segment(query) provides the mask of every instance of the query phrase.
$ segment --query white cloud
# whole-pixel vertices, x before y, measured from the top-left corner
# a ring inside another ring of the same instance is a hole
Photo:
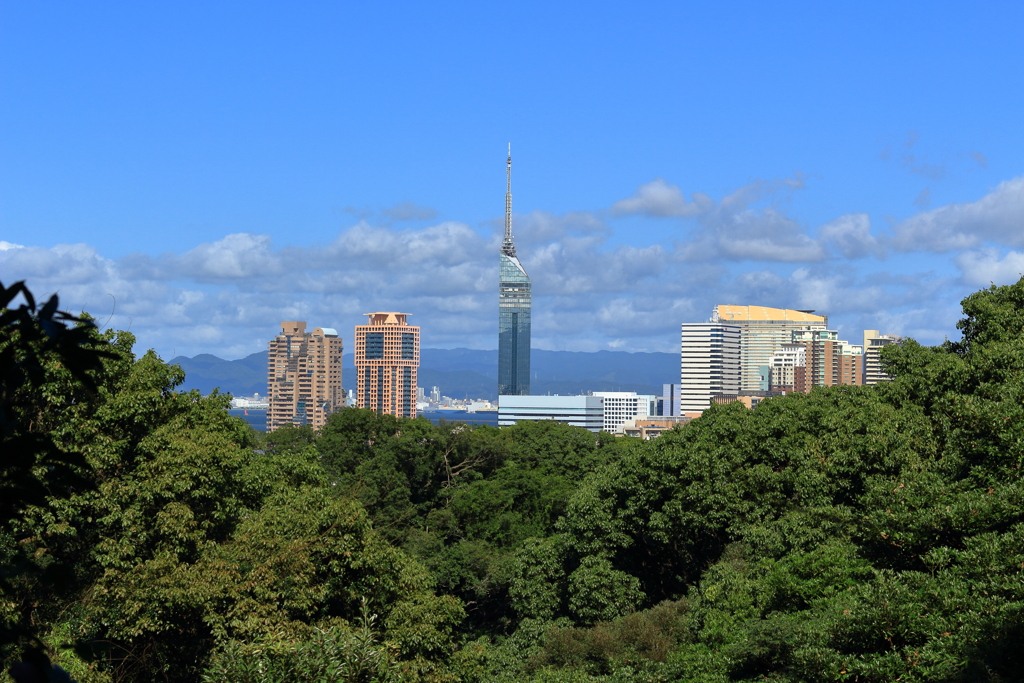
[[[879,242],[870,232],[870,219],[867,214],[860,213],[844,215],[822,226],[819,230],[819,234],[822,240],[845,257],[851,259],[859,258],[870,255],[880,257],[884,256],[884,251]]]
[[[1024,247],[1024,176],[1000,183],[993,191],[975,202],[950,204],[917,214],[895,226],[893,246],[903,251],[948,251],[972,248],[987,242],[991,242],[1012,247]]]
[[[762,207],[756,206],[768,197],[780,191],[787,192],[803,187],[802,179],[798,178],[772,182],[759,181],[743,187],[723,199],[698,219],[703,229],[696,235],[689,253],[690,259],[722,258],[737,260],[790,262],[811,262],[823,260],[826,256],[825,250],[819,241],[806,234],[804,227],[771,204]]]
[[[851,273],[836,274],[827,272],[815,272],[807,268],[800,268],[793,272],[790,281],[798,293],[799,309],[812,309],[833,314],[844,312],[874,310],[886,304],[887,293],[881,286],[863,283]]]
[[[535,242],[545,242],[572,237],[579,238],[592,238],[592,243],[600,242],[611,233],[611,229],[597,216],[591,212],[579,211],[558,215],[543,211],[534,211],[527,214],[515,216],[513,223],[513,234],[517,241]],[[499,229],[504,230],[503,223]]]
[[[228,235],[216,242],[199,245],[177,259],[176,272],[201,280],[225,280],[245,278],[273,276],[282,273],[282,265],[280,257],[272,252],[269,236],[241,233]]]
[[[455,335],[466,324],[450,320],[452,316],[468,320],[475,333],[488,328],[492,310],[484,305],[497,295],[493,280],[497,262],[497,241],[458,223],[444,223],[417,230],[398,230],[358,223],[327,244],[310,247],[275,247],[268,236],[239,233],[197,246],[181,254],[134,254],[118,260],[103,258],[89,245],[58,245],[51,248],[29,247],[0,251],[0,273],[25,280],[37,295],[58,291],[64,309],[91,311],[101,322],[111,316],[111,326],[138,332],[142,346],[157,346],[165,353],[221,352],[225,349],[257,351],[280,320],[299,319],[344,329],[362,321],[360,314],[372,310],[407,310],[428,319],[447,318]],[[449,333],[435,326],[431,331],[436,343],[444,343]]]
[[[679,187],[668,183],[659,177],[652,181],[639,186],[631,197],[617,201],[612,208],[613,215],[628,215],[635,214],[659,217],[686,216],[694,216],[709,210],[713,204],[713,200],[702,194],[695,194],[692,201],[688,202]]]
[[[986,287],[992,284],[1001,285],[1016,283],[1024,274],[1024,254],[1012,250],[1003,256],[997,248],[986,248],[962,253],[955,260],[957,266],[961,271],[963,279],[967,284]]]
[[[69,285],[90,282],[102,277],[111,267],[111,262],[99,256],[93,248],[84,244],[59,244],[51,248],[33,247],[21,247],[0,251],[0,264],[4,265],[4,273],[17,272],[18,279],[46,277],[58,272],[62,285]]]
[[[756,181],[738,189],[717,202],[704,194],[694,193],[693,201],[687,202],[681,190],[659,178],[640,187],[633,196],[616,202],[612,207],[612,215],[638,215],[692,219],[696,226],[688,238],[680,242],[678,257],[691,262],[705,262],[722,259],[737,261],[765,261],[795,263],[821,261],[828,257],[821,240],[812,237],[800,223],[786,215],[778,206],[776,197],[789,197],[793,192],[804,188],[803,175],[797,174],[792,178],[770,181]]]
[[[485,242],[480,235],[464,224],[456,222],[447,222],[421,229],[413,229],[400,231],[371,225],[363,222],[341,233],[336,240],[319,251],[322,257],[319,261],[327,260],[337,263],[339,259],[347,266],[359,269],[369,266],[379,267],[384,266],[394,267],[399,262],[407,264],[437,262],[449,266],[464,262],[470,258],[473,251]]]
[[[497,223],[485,232],[451,220],[409,230],[360,221],[320,244],[305,246],[276,245],[268,235],[233,233],[177,253],[107,258],[87,244],[0,248],[0,274],[26,279],[38,295],[59,291],[64,308],[92,311],[101,322],[138,333],[142,348],[157,347],[165,356],[206,352],[230,357],[261,350],[279,321],[292,319],[339,329],[346,340],[364,312],[399,309],[412,313],[427,346],[496,347],[497,252],[503,227]],[[869,272],[869,262],[848,260],[885,255],[866,215],[849,213],[812,230],[783,211],[782,201],[804,185],[801,177],[752,183],[716,201],[698,195],[680,205],[681,192],[661,180],[643,187],[633,199],[647,197],[646,215],[665,213],[683,218],[693,231],[657,244],[612,244],[608,213],[576,212],[559,215],[538,211],[513,218],[520,255],[534,282],[534,344],[539,348],[582,349],[675,350],[679,322],[706,319],[716,303],[748,303],[825,311],[839,329],[887,310],[894,315],[921,308],[921,301],[959,300],[964,293],[928,271],[906,275]],[[992,257],[980,252],[963,258],[964,281],[977,282],[974,272],[997,266],[1012,271],[1016,256]],[[855,339],[859,330],[843,334]]]
[[[812,264],[797,268],[787,274],[764,269],[742,273],[720,286],[720,303],[755,304],[802,310],[813,310],[829,315],[830,325],[843,331],[851,341],[860,334],[859,321],[887,312],[895,313],[911,307],[920,307],[923,302],[940,302],[957,296],[947,294],[953,278],[938,278],[927,273],[917,273],[909,275],[895,275],[885,272],[861,272],[848,265],[837,267],[830,264]]]

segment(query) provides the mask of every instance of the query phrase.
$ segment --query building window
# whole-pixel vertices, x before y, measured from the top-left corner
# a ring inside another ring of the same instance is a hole
[[[411,380],[412,371],[412,367],[403,367],[403,376],[402,407],[403,415],[407,417],[411,417],[412,378]]]
[[[376,410],[382,414],[384,411],[384,388],[385,384],[384,367],[378,367],[377,380],[378,387],[377,390],[377,403]]]
[[[415,339],[416,335],[411,333],[402,333],[401,338],[401,360],[415,360]]]
[[[376,333],[366,333],[365,338],[365,349],[364,358],[368,360],[380,360],[384,358],[384,335],[381,331]]]

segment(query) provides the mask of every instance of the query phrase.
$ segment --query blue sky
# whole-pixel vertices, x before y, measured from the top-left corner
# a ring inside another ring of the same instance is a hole
[[[1024,270],[1024,5],[1017,3],[513,3],[5,3],[0,6],[0,280],[26,279],[36,292],[59,291],[66,307],[86,309],[111,326],[129,328],[163,356],[208,352],[232,359],[261,349],[283,319],[339,328],[344,338],[371,309],[413,312],[426,346],[495,348],[497,247],[503,209],[505,145],[513,142],[515,229],[521,258],[535,282],[534,346],[551,349],[675,350],[680,322],[705,319],[716,302],[818,309],[852,342],[867,326],[933,343],[956,334],[960,298],[982,286],[1014,282]]]

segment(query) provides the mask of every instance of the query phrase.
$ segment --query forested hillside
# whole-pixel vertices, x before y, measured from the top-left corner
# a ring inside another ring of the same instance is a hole
[[[78,681],[405,681],[585,683],[639,681],[1020,681],[1024,665],[1024,283],[975,293],[963,301],[962,340],[928,348],[909,341],[883,351],[893,382],[875,387],[834,387],[765,401],[750,412],[738,404],[715,406],[699,419],[647,443],[544,422],[503,429],[402,420],[349,408],[335,415],[319,434],[302,427],[259,436],[226,414],[224,397],[177,392],[183,373],[151,354],[133,355],[131,334],[68,326],[69,340],[44,310],[29,310],[2,329],[4,481],[10,482],[2,529],[5,666],[45,667],[49,657]]]

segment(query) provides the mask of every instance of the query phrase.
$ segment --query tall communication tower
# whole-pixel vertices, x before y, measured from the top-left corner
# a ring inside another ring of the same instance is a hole
[[[507,186],[505,205],[505,232],[499,256],[499,318],[498,395],[528,395],[530,390],[531,302],[531,280],[517,256],[512,232],[511,154],[510,145],[506,164]]]
[[[508,149],[508,154],[506,167],[507,175],[507,189],[505,199],[505,215],[504,238],[501,251],[505,255],[511,257],[516,257],[516,252],[512,232],[512,204],[511,181],[511,172],[512,162],[510,144],[509,142]]]

